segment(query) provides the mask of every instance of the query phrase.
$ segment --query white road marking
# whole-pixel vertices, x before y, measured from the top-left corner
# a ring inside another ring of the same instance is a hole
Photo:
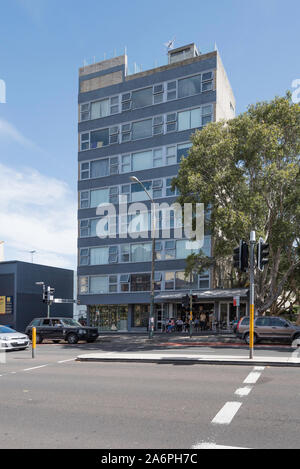
[[[39,366],[26,369],[22,370],[25,371],[29,371],[38,369],[43,368],[48,366],[48,364],[44,365]]]
[[[70,359],[56,362],[60,364],[72,361],[75,361],[76,359],[77,358],[74,358]]]
[[[231,449],[244,450],[249,448],[236,447],[219,445],[212,443],[208,443],[202,442],[204,443],[195,444],[197,445],[192,446],[192,449],[208,449],[212,450],[216,449],[218,450]]]
[[[229,425],[240,408],[242,404],[241,402],[227,402],[212,421],[212,423],[217,424],[222,424]]]
[[[242,397],[245,396],[249,395],[252,389],[253,388],[249,386],[245,386],[245,387],[237,389],[235,392],[235,394]]]
[[[244,381],[244,384],[255,384],[258,380],[261,375],[261,373],[259,372],[251,372],[248,376]]]

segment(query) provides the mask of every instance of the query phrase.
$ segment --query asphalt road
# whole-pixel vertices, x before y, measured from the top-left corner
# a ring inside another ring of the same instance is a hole
[[[219,447],[256,448],[264,449],[283,448],[299,448],[300,414],[300,374],[297,368],[271,368],[263,367],[256,369],[242,366],[202,365],[174,365],[127,363],[93,363],[75,362],[75,356],[95,348],[94,344],[71,346],[46,344],[38,347],[36,359],[32,361],[30,351],[8,353],[6,364],[0,364],[0,429],[1,433],[0,448],[60,448],[107,449],[148,448],[177,449]],[[281,350],[277,347],[277,353],[298,353],[288,347]]]

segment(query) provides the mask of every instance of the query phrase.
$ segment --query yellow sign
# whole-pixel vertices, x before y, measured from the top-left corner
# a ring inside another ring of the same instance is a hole
[[[4,296],[0,296],[0,315],[5,315],[6,313],[6,297]]]

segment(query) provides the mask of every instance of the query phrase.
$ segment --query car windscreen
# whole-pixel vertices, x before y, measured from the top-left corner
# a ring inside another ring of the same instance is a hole
[[[16,332],[16,331],[10,328],[4,326],[0,326],[0,333],[8,334],[11,333],[11,334]]]
[[[61,321],[62,321],[64,325],[69,326],[77,327],[81,327],[81,324],[74,320],[70,318],[62,318]]]

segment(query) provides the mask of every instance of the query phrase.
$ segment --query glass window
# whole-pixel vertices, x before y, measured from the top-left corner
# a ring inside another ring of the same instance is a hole
[[[181,98],[193,95],[198,94],[201,92],[201,75],[197,75],[195,76],[179,80],[178,83],[178,97]]]
[[[143,107],[152,105],[152,99],[153,93],[152,86],[151,88],[147,88],[145,89],[132,92],[132,109],[142,108]]]
[[[192,242],[188,240],[180,240],[176,242],[176,258],[179,259],[185,259],[190,255],[193,253],[198,254],[200,249],[198,241]]]
[[[149,316],[150,306],[148,305],[134,305],[133,320],[133,327],[142,327],[147,328],[148,326]]]
[[[150,278],[150,274],[131,274],[131,290],[132,292],[141,291],[150,291],[151,288],[150,284],[151,282]]]
[[[103,130],[99,130],[91,132],[91,136],[90,147],[91,149],[100,148],[109,144],[109,129],[101,129]]]
[[[109,114],[109,99],[107,99],[100,101],[91,103],[91,119],[96,119],[110,115]]]
[[[176,146],[170,146],[172,147],[167,147],[167,155],[166,159],[167,165],[170,165],[177,164],[176,150]]]
[[[88,286],[89,285],[88,278],[87,276],[83,277],[79,277],[79,293],[82,294],[87,294],[89,289]]]
[[[106,276],[91,276],[90,279],[90,293],[93,294],[101,294],[108,293],[108,277]]]
[[[89,197],[89,193],[88,191],[84,191],[80,193],[80,209],[89,208],[89,204],[90,200]]]
[[[131,262],[147,262],[151,261],[152,257],[152,244],[150,243],[137,243],[139,244],[135,244],[131,245]]]
[[[190,276],[186,277],[184,272],[176,272],[175,288],[179,290],[184,289],[188,289],[192,288],[197,289],[198,287],[198,277],[197,275],[193,275],[192,279],[192,283],[190,280]]]
[[[191,112],[191,128],[197,128],[202,126],[202,115],[201,108],[196,108],[198,109],[193,109]]]
[[[92,237],[96,237],[97,235],[97,225],[99,221],[99,219],[92,219],[90,222],[90,236]]]
[[[101,189],[97,190],[92,190],[91,193],[91,202],[90,207],[93,208],[94,208],[103,203],[109,203],[109,189]]]
[[[213,82],[211,81],[203,83],[202,84],[202,92],[209,91],[211,91],[213,88]]]
[[[180,162],[182,158],[186,158],[188,155],[189,150],[192,146],[192,144],[188,143],[186,144],[182,144],[177,146],[177,160],[178,164]]]
[[[104,177],[109,175],[109,159],[101,159],[103,160],[99,160],[91,162],[90,167],[91,178],[97,178]]]
[[[137,171],[151,168],[153,165],[153,159],[152,150],[148,151],[142,152],[132,154],[132,171]]]
[[[163,153],[161,148],[159,149],[154,150],[153,155],[153,165],[154,167],[158,167],[163,165]]]
[[[121,262],[130,262],[130,246],[128,245],[121,245]]]
[[[102,247],[100,248],[91,248],[90,251],[90,265],[108,265],[109,249],[108,247]]]
[[[181,131],[185,130],[190,129],[190,111],[186,111],[178,113],[178,130]]]
[[[175,272],[165,272],[165,290],[173,290],[174,288],[175,276]]]
[[[135,140],[146,138],[152,136],[152,119],[136,122],[132,124],[132,139]]]
[[[88,163],[81,163],[81,180],[88,179],[90,178],[90,164]]]

